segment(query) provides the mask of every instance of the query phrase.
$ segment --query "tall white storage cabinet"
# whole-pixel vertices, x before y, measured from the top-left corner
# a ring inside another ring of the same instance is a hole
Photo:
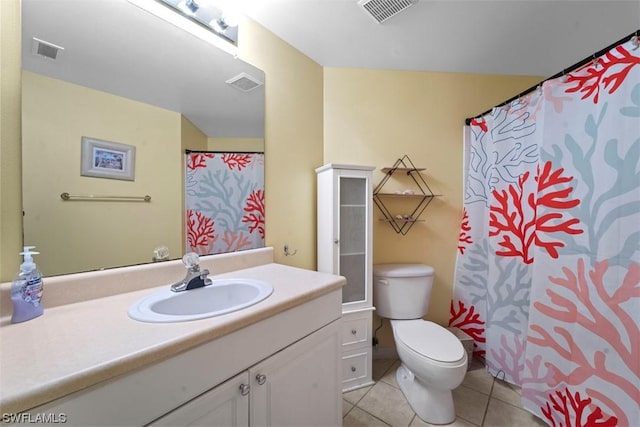
[[[374,308],[372,304],[372,207],[373,200],[372,179],[373,167],[368,166],[337,164],[327,164],[317,169],[317,263],[318,271],[346,276],[347,282],[342,291],[342,311],[343,315],[342,352],[343,392],[372,384],[372,312]]]

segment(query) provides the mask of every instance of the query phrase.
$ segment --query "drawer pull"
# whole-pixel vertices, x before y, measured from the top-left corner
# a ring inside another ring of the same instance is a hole
[[[356,372],[356,367],[352,366],[351,365],[351,370],[352,372]]]
[[[357,330],[356,329],[352,329],[351,331],[352,335],[356,335],[357,334]]]
[[[247,384],[241,384],[239,387],[240,392],[242,396],[246,396],[248,395],[250,390],[250,386]]]

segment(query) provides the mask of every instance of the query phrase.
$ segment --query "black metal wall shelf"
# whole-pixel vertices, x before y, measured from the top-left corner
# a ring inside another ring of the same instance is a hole
[[[406,154],[396,161],[392,167],[384,167],[381,170],[385,175],[375,188],[373,194],[373,200],[384,216],[381,220],[388,222],[392,227],[396,233],[404,235],[409,231],[416,222],[424,221],[419,218],[433,199],[439,195],[432,192],[421,173],[426,168],[417,168]],[[383,192],[383,187],[387,184],[394,174],[401,174],[404,179],[408,178],[412,188],[399,192]],[[415,206],[409,214],[396,214],[395,216],[387,206],[393,199],[398,200],[404,199],[410,203],[409,206]],[[383,200],[387,201],[386,205]]]

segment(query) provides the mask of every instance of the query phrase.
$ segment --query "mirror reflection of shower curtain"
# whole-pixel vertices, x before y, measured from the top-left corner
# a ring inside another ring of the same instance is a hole
[[[194,152],[185,154],[185,223],[186,237],[185,246],[186,252],[195,252],[201,255],[215,254],[264,247],[265,222],[264,211],[264,153],[214,152]]]

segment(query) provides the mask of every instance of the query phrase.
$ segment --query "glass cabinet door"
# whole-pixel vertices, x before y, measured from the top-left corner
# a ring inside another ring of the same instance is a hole
[[[366,284],[367,212],[367,178],[349,177],[340,177],[339,189],[340,187],[339,204],[340,215],[339,222],[340,233],[339,252],[339,274],[347,278],[347,283],[343,288],[342,303],[350,303],[364,301],[366,297]]]

